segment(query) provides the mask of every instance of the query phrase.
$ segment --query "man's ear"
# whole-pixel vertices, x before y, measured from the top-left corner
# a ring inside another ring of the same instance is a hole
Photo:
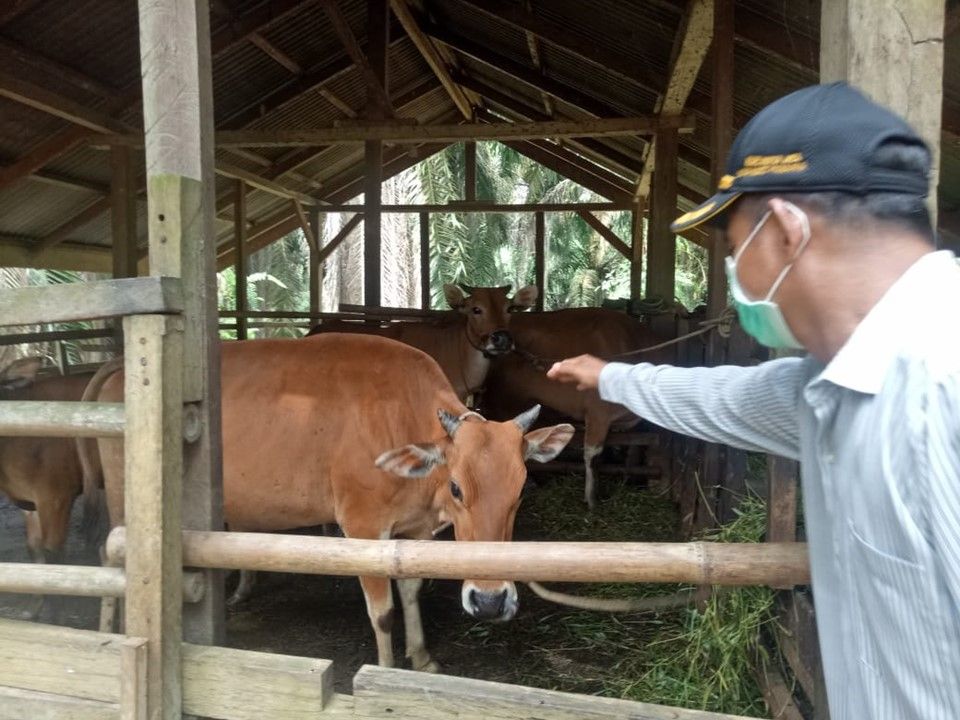
[[[810,232],[808,215],[804,211],[782,198],[775,197],[768,200],[768,206],[772,213],[774,219],[781,230],[783,241],[788,262],[795,260],[803,248],[805,240],[809,239]]]
[[[539,289],[534,285],[529,285],[519,289],[510,302],[510,311],[516,312],[526,310],[534,306],[539,294]]]
[[[0,388],[10,390],[20,389],[29,386],[34,382],[43,362],[42,357],[29,357],[16,360],[0,371]]]
[[[455,309],[459,309],[463,306],[465,299],[464,294],[460,287],[454,284],[446,283],[443,287],[445,298],[451,308]]]
[[[571,439],[574,433],[574,427],[568,423],[534,430],[525,434],[523,438],[523,452],[525,461],[531,459],[541,463],[547,462],[553,459],[561,452]]]
[[[375,462],[377,467],[400,477],[413,478],[425,477],[436,467],[446,462],[442,446],[431,443],[411,444],[384,453],[377,458]]]

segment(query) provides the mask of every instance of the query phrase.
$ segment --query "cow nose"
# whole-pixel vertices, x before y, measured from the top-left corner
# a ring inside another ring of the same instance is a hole
[[[494,620],[504,618],[507,596],[507,591],[505,590],[498,592],[485,592],[474,589],[470,591],[469,598],[473,617],[479,620]]]
[[[504,330],[500,330],[492,332],[489,339],[493,349],[499,352],[505,352],[510,350],[513,345],[513,339],[509,332]]]

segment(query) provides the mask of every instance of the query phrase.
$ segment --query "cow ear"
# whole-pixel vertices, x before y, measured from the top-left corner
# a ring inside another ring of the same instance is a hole
[[[11,390],[18,389],[29,386],[34,382],[43,362],[42,357],[29,357],[15,361],[9,365],[0,372],[0,388]]]
[[[514,312],[526,310],[534,306],[540,291],[535,285],[529,285],[519,289],[511,300],[510,310]]]
[[[564,449],[574,434],[574,427],[569,424],[560,424],[554,426],[542,428],[526,433],[523,438],[523,452],[525,460],[533,460],[543,463],[552,460]]]
[[[452,309],[458,309],[463,306],[465,298],[463,291],[457,285],[448,283],[443,285],[444,295],[446,300]]]
[[[411,444],[384,453],[377,458],[375,462],[377,467],[400,477],[413,478],[425,477],[436,467],[446,462],[442,446],[425,442],[424,444]]]

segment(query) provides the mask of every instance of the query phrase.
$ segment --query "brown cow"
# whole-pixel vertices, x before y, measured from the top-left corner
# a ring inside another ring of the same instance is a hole
[[[398,537],[430,540],[434,528],[451,521],[457,540],[510,540],[526,472],[525,459],[546,461],[554,457],[572,437],[573,426],[563,425],[526,432],[537,416],[537,407],[506,423],[489,422],[461,404],[436,362],[425,353],[389,339],[357,335],[325,334],[299,340],[256,340],[222,345],[222,397],[225,518],[230,530],[268,532],[338,522],[347,537],[372,539]],[[477,619],[509,620],[519,607],[513,582],[464,581],[463,608]],[[380,665],[393,665],[391,638],[393,603],[389,578],[361,577],[361,582],[377,641]],[[405,622],[407,655],[415,669],[436,669],[425,647],[417,598],[421,579],[398,580]],[[122,440],[99,440],[112,524],[122,523]],[[121,401],[123,393],[122,375],[109,376],[97,397],[102,401]]]
[[[574,386],[549,380],[544,374],[553,361],[586,353],[609,359],[619,354],[654,345],[670,337],[656,337],[647,324],[641,323],[622,312],[600,308],[580,308],[541,313],[525,313],[512,318],[511,330],[518,352],[498,359],[492,366],[483,398],[482,412],[495,419],[509,417],[514,408],[538,403],[566,417],[584,422],[585,500],[591,509],[595,506],[596,484],[591,462],[601,452],[610,427],[636,424],[637,418],[624,407],[601,400],[597,391],[579,392]],[[673,357],[672,347],[630,358],[629,362],[670,362]]]
[[[529,309],[535,303],[538,293],[536,286],[522,287],[512,298],[508,296],[511,286],[492,288],[473,288],[465,285],[467,296],[457,285],[445,284],[444,289],[445,297],[454,312],[438,324],[427,322],[399,322],[380,327],[352,321],[327,321],[311,329],[309,335],[328,332],[373,334],[394,339],[422,350],[436,360],[452,385],[458,397],[464,402],[484,385],[491,358],[510,351],[513,346],[509,330],[512,313]]]
[[[27,544],[31,558],[37,563],[60,562],[63,558],[72,505],[81,490],[82,476],[75,444],[72,438],[26,437],[0,437],[0,490],[23,511],[26,526]],[[91,377],[90,373],[36,378],[43,360],[34,357],[16,361],[0,371],[0,399],[12,401],[78,401]],[[43,606],[43,598],[38,597],[35,607],[26,613],[30,617],[38,616]],[[98,462],[93,469],[99,471]]]

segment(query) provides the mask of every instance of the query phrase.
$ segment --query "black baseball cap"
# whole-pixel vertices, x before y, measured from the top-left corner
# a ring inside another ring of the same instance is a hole
[[[858,90],[843,82],[802,88],[773,102],[752,118],[737,136],[731,148],[723,175],[713,196],[672,222],[671,231],[678,232],[708,222],[715,224],[722,219],[725,211],[744,193],[840,191],[860,195],[876,192],[897,192],[927,197],[928,177],[920,171],[879,167],[873,161],[875,151],[889,140],[929,148],[906,121],[886,108],[870,100]]]

